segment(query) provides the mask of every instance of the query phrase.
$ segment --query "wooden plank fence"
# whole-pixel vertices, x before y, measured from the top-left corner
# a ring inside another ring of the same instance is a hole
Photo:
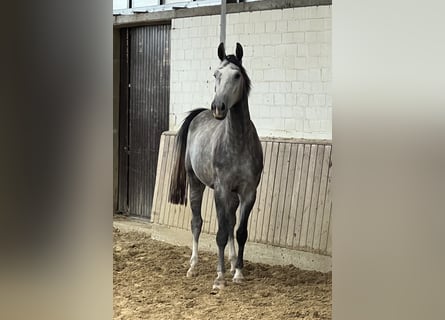
[[[332,146],[330,141],[301,140],[289,139],[261,138],[264,155],[264,168],[261,180],[257,190],[257,199],[251,214],[248,227],[249,241],[324,255],[331,256],[331,221],[332,215],[331,190],[332,168],[331,158]],[[181,229],[190,230],[191,208],[187,207],[169,204],[167,200],[171,173],[175,134],[171,132],[164,132],[161,138],[153,203],[151,218],[153,223]],[[202,233],[216,234],[217,226],[215,207],[213,197],[213,190],[206,188],[204,193],[202,206],[203,226]]]

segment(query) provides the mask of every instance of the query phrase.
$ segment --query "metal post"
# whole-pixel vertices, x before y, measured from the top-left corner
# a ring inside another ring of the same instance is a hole
[[[221,15],[220,34],[220,42],[225,43],[226,37],[226,0],[221,0]]]

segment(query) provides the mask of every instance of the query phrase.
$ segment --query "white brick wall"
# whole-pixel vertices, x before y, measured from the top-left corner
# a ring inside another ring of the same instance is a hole
[[[332,139],[332,99],[330,91],[331,73],[331,6],[326,6],[237,13],[227,15],[227,30],[226,51],[233,54],[236,41],[240,42],[244,49],[243,63],[252,81],[252,89],[249,101],[251,115],[260,136],[292,137],[314,139]],[[213,98],[214,88],[213,72],[219,63],[216,52],[219,41],[219,15],[176,19],[172,20],[171,49],[171,81],[170,130],[177,130],[187,111],[199,107],[209,107]]]

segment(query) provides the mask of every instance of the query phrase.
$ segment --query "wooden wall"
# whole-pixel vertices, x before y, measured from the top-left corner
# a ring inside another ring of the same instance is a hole
[[[264,169],[257,193],[257,199],[251,214],[249,222],[249,241],[331,256],[331,214],[332,210],[331,191],[331,183],[332,171],[331,156],[332,146],[329,141],[316,141],[287,139],[261,138],[264,155]],[[158,224],[176,228],[190,230],[191,211],[189,207],[174,205],[167,202],[174,146],[174,133],[167,132],[162,134],[160,146],[152,211],[152,222]],[[202,232],[210,234],[216,234],[217,224],[213,195],[213,190],[206,188],[202,205],[203,227]]]

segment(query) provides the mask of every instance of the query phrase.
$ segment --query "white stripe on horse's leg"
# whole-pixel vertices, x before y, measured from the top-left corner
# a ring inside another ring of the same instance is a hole
[[[197,275],[197,271],[195,267],[197,265],[198,261],[198,242],[195,240],[193,240],[192,255],[190,261],[190,267],[188,271],[187,272],[187,277],[192,277]]]
[[[236,259],[237,259],[236,254],[234,242],[234,237],[232,236],[228,238],[229,256],[229,260],[231,264],[231,267],[230,271],[233,275],[235,273],[235,269]]]
[[[194,240],[193,241],[192,254],[190,262],[191,266],[191,267],[195,267],[198,261],[198,241]]]
[[[244,281],[244,277],[242,273],[242,270],[238,268],[236,268],[234,277],[233,278],[233,282],[235,282],[240,283]]]

